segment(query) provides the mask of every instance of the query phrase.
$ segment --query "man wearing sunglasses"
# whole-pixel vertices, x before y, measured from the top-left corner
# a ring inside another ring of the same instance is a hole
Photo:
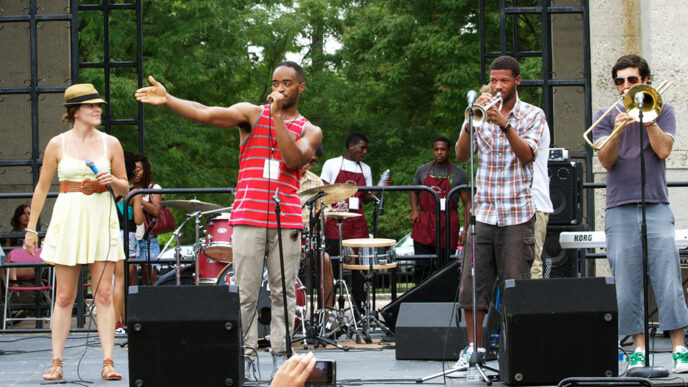
[[[674,372],[688,372],[688,351],[684,346],[684,327],[688,325],[688,312],[682,291],[679,255],[674,236],[674,216],[669,206],[665,160],[671,152],[676,131],[676,125],[673,106],[665,103],[657,120],[642,127],[629,116],[620,103],[593,131],[594,142],[598,144],[610,135],[615,126],[622,126],[621,131],[607,142],[598,154],[599,161],[607,170],[605,229],[607,245],[607,256],[615,279],[618,307],[619,335],[632,335],[635,350],[629,357],[630,367],[645,367],[645,344],[643,311],[641,221],[641,178],[640,151],[644,152],[646,174],[645,205],[647,224],[647,260],[653,288],[659,309],[660,329],[670,333],[673,352]],[[650,68],[644,59],[636,55],[625,55],[618,59],[612,70],[612,77],[620,95],[637,84],[647,84],[650,77]],[[597,110],[595,121],[608,109]],[[640,149],[640,130],[642,134],[644,147]]]

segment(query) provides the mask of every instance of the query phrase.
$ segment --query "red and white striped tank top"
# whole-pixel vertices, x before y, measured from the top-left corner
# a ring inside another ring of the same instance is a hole
[[[270,115],[269,105],[263,105],[261,114],[246,140],[240,147],[239,169],[237,188],[231,216],[230,224],[277,228],[274,203],[272,198],[278,188],[281,214],[280,220],[282,228],[291,228],[302,229],[302,213],[300,200],[297,194],[300,183],[300,169],[290,169],[285,165],[278,147],[273,121]],[[302,136],[304,126],[308,121],[305,117],[285,122],[285,125],[296,141]],[[270,158],[279,162],[279,179],[270,179],[264,176],[264,170]]]

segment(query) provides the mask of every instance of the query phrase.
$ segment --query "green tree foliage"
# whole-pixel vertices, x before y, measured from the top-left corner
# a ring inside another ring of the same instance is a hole
[[[272,69],[290,53],[302,52],[307,86],[300,101],[300,111],[323,130],[325,154],[322,160],[343,154],[346,137],[353,132],[364,133],[369,139],[368,154],[364,161],[372,166],[375,184],[384,169],[390,168],[394,185],[410,185],[417,167],[432,160],[432,140],[440,134],[455,142],[464,116],[466,91],[480,88],[480,45],[478,33],[478,2],[451,0],[268,0],[206,0],[202,1],[157,0],[143,2],[144,75],[152,75],[176,96],[210,105],[227,106],[240,101],[262,104],[269,92]],[[164,187],[232,187],[236,185],[238,166],[238,130],[199,125],[180,118],[165,108],[145,105],[145,150],[153,166],[154,181]],[[408,193],[387,192],[385,216],[379,219],[378,236],[399,239],[410,230]],[[116,60],[135,60],[135,14],[112,11],[110,25],[111,56]],[[135,71],[117,68],[112,77],[110,108],[115,118],[135,118],[136,102],[132,96],[137,86]],[[103,58],[103,19],[100,13],[83,10],[80,14],[80,60],[99,61]],[[138,134],[134,127],[118,127],[113,131],[128,149],[138,149]],[[101,70],[83,69],[80,80],[93,82],[102,90],[103,76]],[[205,195],[198,199],[229,206],[233,197]],[[498,29],[498,13],[487,14],[486,28]],[[327,38],[340,42],[341,48],[335,52],[324,50]],[[539,62],[530,59],[523,64],[530,74],[537,74]],[[498,34],[490,34],[488,50],[499,50]],[[521,45],[529,47],[538,44],[537,37],[524,40]],[[526,31],[531,20],[516,21]],[[373,206],[368,204],[369,220]]]

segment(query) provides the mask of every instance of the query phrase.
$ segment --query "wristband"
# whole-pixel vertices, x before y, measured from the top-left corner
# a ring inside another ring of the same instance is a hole
[[[24,231],[33,233],[37,235],[38,235],[38,232],[34,230],[29,228],[25,228]]]

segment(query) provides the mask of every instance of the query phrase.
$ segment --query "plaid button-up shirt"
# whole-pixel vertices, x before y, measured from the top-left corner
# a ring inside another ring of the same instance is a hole
[[[485,123],[474,131],[473,141],[478,157],[478,167],[476,179],[476,193],[474,201],[474,211],[477,221],[488,224],[502,226],[522,224],[529,220],[535,213],[535,208],[531,193],[533,173],[533,163],[523,165],[513,151],[505,135],[497,124]],[[507,117],[513,128],[531,149],[534,156],[537,155],[538,143],[543,130],[549,130],[543,110],[535,106],[521,101],[517,95],[514,107]]]

